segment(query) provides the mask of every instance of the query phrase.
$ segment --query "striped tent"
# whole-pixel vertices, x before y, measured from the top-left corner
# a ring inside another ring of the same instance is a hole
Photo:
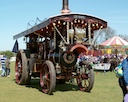
[[[99,45],[106,46],[124,46],[128,45],[128,42],[127,41],[123,39],[118,36],[115,36],[109,39],[104,42],[103,42]]]

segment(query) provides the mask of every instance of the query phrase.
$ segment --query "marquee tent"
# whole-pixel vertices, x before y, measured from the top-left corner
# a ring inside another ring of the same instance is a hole
[[[107,40],[106,41],[101,43],[100,45],[107,46],[124,46],[128,45],[128,42],[127,41],[123,39],[118,36],[115,36]]]

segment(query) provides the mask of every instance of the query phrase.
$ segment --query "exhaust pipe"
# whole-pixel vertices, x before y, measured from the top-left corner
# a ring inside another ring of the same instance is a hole
[[[63,14],[70,13],[71,12],[68,7],[68,0],[63,0],[61,13]]]

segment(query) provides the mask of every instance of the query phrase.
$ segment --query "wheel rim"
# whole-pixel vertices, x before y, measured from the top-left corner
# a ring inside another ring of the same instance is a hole
[[[80,77],[77,78],[77,82],[78,86],[81,91],[85,91],[89,92],[92,88],[94,83],[94,73],[93,69],[89,69],[87,67],[84,72],[78,75]]]
[[[22,76],[22,64],[21,53],[16,59],[15,71],[16,73],[15,72],[16,77],[16,81],[19,85],[20,81],[20,80]]]
[[[56,76],[54,67],[52,63],[53,62],[47,61],[43,64],[43,67],[41,68],[40,75],[40,83],[42,90],[42,92],[48,94],[52,94],[53,91],[55,87],[56,81]]]
[[[30,81],[31,76],[30,78],[29,74],[29,71],[27,59],[26,55],[24,51],[25,50],[20,50],[17,54],[16,58],[15,69],[16,83],[19,84],[28,85]]]
[[[40,76],[41,81],[40,82],[42,89],[43,92],[46,93],[49,91],[49,86],[50,88],[49,84],[50,86],[50,74],[48,66],[45,64],[43,70],[41,70],[41,78]]]

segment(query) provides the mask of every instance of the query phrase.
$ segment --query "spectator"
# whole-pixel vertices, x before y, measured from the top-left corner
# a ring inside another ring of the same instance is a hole
[[[10,59],[8,57],[5,61],[6,72],[6,76],[9,77],[10,77]]]
[[[127,56],[123,61],[122,63],[123,75],[120,79],[119,77],[119,84],[123,92],[123,94],[124,98],[128,91],[128,53]],[[123,102],[124,102],[124,101],[123,100]]]
[[[4,77],[5,75],[6,77],[5,69],[6,71],[5,62],[6,58],[4,54],[3,56],[0,60],[2,67],[2,72],[0,76]]]

